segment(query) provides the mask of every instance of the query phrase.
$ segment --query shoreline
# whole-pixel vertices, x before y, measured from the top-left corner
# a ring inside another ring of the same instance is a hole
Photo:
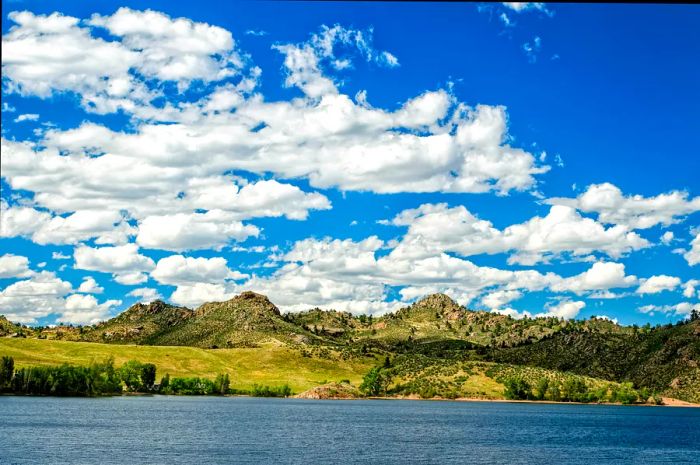
[[[457,398],[453,399],[436,397],[428,399],[410,396],[401,396],[397,397],[385,396],[342,398],[304,398],[293,395],[285,398],[281,397],[258,397],[250,395],[240,394],[210,395],[186,395],[130,392],[116,395],[86,396],[61,396],[39,395],[24,395],[9,393],[0,393],[0,397],[23,397],[62,398],[84,398],[88,399],[126,397],[187,397],[204,398],[213,397],[236,398],[241,397],[267,399],[285,399],[308,400],[335,401],[374,400],[413,401],[444,402],[454,402],[513,403],[536,404],[581,405],[594,405],[652,407],[671,407],[700,408],[700,404],[688,402],[668,397],[662,397],[664,404],[658,404],[641,403],[629,404],[602,402],[569,402],[545,400],[518,400],[474,398]]]

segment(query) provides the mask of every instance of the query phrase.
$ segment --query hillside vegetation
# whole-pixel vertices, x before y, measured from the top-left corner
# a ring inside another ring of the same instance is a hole
[[[592,389],[603,389],[594,379],[610,383],[630,383],[636,389],[700,403],[700,320],[656,327],[624,327],[604,319],[569,321],[552,318],[525,318],[518,320],[500,314],[469,310],[442,294],[430,295],[394,313],[376,317],[316,309],[294,314],[283,314],[266,296],[247,291],[227,301],[206,303],[194,310],[157,301],[147,304],[136,304],[115,318],[94,326],[37,328],[20,327],[0,318],[0,355],[10,354],[20,363],[88,362],[94,357],[112,355],[118,360],[137,359],[177,375],[200,376],[224,372],[227,367],[236,372],[231,384],[246,387],[258,382],[289,383],[298,392],[326,381],[358,380],[374,365],[388,357],[396,361],[392,369],[392,392],[397,395],[428,394],[496,398],[504,396],[505,380],[493,366],[532,367],[562,374]],[[422,369],[407,369],[418,363]]]

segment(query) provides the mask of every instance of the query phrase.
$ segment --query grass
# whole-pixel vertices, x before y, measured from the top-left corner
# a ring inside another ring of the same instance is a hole
[[[116,365],[120,365],[129,360],[156,364],[158,379],[167,372],[172,376],[195,376],[213,378],[219,373],[230,373],[232,388],[249,389],[255,384],[280,386],[286,383],[297,393],[326,382],[348,379],[355,385],[360,385],[363,375],[378,362],[370,357],[347,360],[303,357],[300,352],[289,348],[271,345],[255,348],[219,349],[215,350],[175,346],[148,346],[124,345],[17,338],[0,338],[0,356],[7,355],[13,357],[17,368],[33,365],[56,365],[64,363],[85,365],[94,360],[102,360],[108,357],[114,357]]]

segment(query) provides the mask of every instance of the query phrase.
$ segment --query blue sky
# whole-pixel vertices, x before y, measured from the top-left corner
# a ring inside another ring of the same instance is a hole
[[[443,291],[469,307],[514,315],[552,315],[568,319],[602,315],[625,324],[661,323],[685,318],[698,303],[700,249],[698,163],[700,44],[696,5],[608,5],[243,2],[192,6],[189,2],[3,2],[2,218],[0,224],[0,312],[25,323],[92,323],[114,315],[136,302],[158,298],[193,307],[210,300],[224,300],[248,288],[266,294],[286,312],[318,307],[377,314],[394,310],[423,295]]]

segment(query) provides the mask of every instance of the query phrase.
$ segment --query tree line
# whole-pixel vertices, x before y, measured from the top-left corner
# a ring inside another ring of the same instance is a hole
[[[504,387],[504,396],[510,400],[525,400],[593,403],[604,402],[630,404],[641,402],[645,403],[652,397],[655,403],[660,404],[662,399],[656,395],[652,395],[648,389],[644,388],[638,390],[634,389],[632,383],[624,383],[620,384],[612,383],[597,386],[589,385],[579,378],[569,377],[562,381],[546,377],[542,377],[532,384],[522,377],[518,376],[511,376],[502,380]]]
[[[65,364],[58,366],[33,366],[16,369],[14,359],[4,355],[0,361],[0,393],[23,395],[67,396],[98,396],[119,395],[125,393],[139,393],[185,395],[225,395],[229,394],[250,395],[260,397],[289,397],[292,393],[291,388],[286,384],[282,386],[267,386],[255,385],[249,390],[235,389],[230,387],[230,377],[228,373],[219,374],[213,379],[194,377],[172,377],[167,373],[156,383],[156,368],[154,364],[130,360],[119,367],[115,366],[113,358],[109,358],[101,362],[94,362],[87,366],[80,366]]]

